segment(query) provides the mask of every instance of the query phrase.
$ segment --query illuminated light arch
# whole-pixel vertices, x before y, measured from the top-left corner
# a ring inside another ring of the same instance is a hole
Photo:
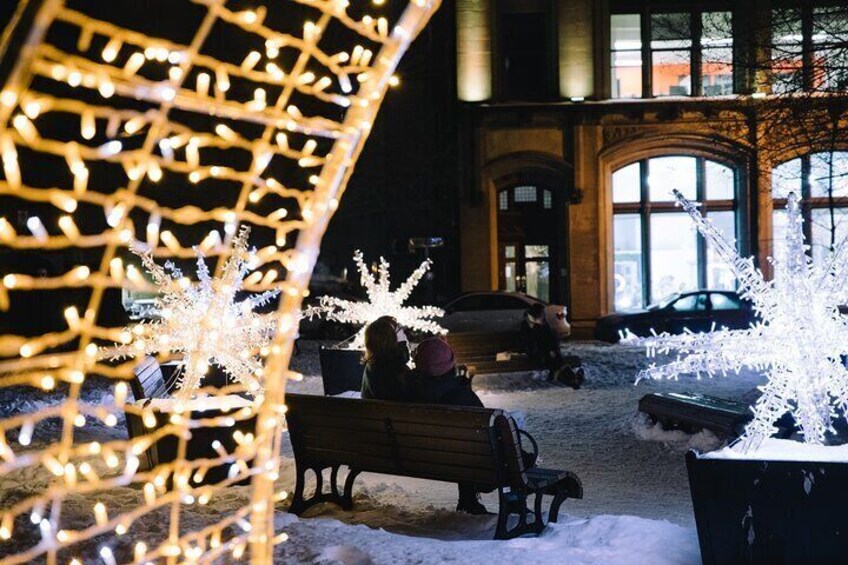
[[[0,97],[0,149],[3,158],[0,194],[26,210],[37,210],[21,229],[12,218],[0,217],[0,245],[19,254],[74,253],[89,260],[58,274],[7,273],[0,285],[0,309],[11,309],[27,294],[61,288],[71,300],[78,289],[83,297],[65,311],[66,329],[33,336],[0,335],[0,386],[68,391],[64,401],[0,420],[0,476],[42,467],[54,475],[45,489],[0,511],[0,548],[23,527],[40,529],[40,542],[5,557],[5,563],[24,563],[41,557],[54,564],[99,536],[121,535],[136,521],[157,511],[169,524],[161,539],[146,539],[131,552],[133,561],[211,561],[226,554],[270,564],[274,545],[285,540],[285,533],[274,531],[274,503],[285,496],[273,484],[278,475],[286,378],[297,377],[288,368],[298,313],[326,227],[342,196],[400,58],[438,7],[439,0],[412,0],[397,19],[350,13],[347,0],[291,0],[282,7],[309,13],[311,18],[285,30],[276,28],[269,15],[278,5],[233,12],[223,0],[186,0],[195,17],[189,41],[141,33],[57,0],[45,0],[34,14],[32,25]],[[118,289],[153,290],[137,270],[123,262],[124,251],[131,243],[149,247],[155,257],[178,260],[192,257],[195,244],[222,267],[240,225],[252,226],[263,246],[258,250],[260,278],[247,286],[251,291],[281,290],[274,340],[266,353],[264,401],[234,415],[201,422],[183,414],[153,434],[105,443],[80,440],[74,426],[93,418],[113,423],[123,406],[134,363],[112,364],[98,358],[98,347],[122,340],[121,328],[102,322],[104,296]],[[138,456],[159,433],[178,436],[178,454],[184,454],[187,432],[194,427],[256,417],[255,436],[217,461],[234,465],[236,472],[223,483],[198,487],[188,481],[199,464],[181,457],[148,471],[137,471]],[[188,496],[208,500],[231,483],[250,479],[250,502],[194,532],[181,522],[181,502]],[[94,493],[132,484],[142,486],[143,503],[126,509],[94,504]],[[222,27],[249,46],[236,62],[214,54],[205,41]],[[73,496],[93,497],[90,524],[72,529],[63,521],[63,502]],[[115,380],[114,397],[107,403],[90,406],[79,396],[88,376]],[[61,439],[27,451],[33,430],[48,418],[61,419]],[[330,26],[352,46],[331,54],[324,34]],[[192,191],[229,195],[207,208]],[[291,68],[274,62],[282,50],[293,56]],[[47,183],[30,182],[60,168],[64,172]],[[166,192],[155,187],[161,182],[184,186]],[[3,436],[12,429],[19,442],[7,442]],[[38,526],[22,519],[27,515],[38,517]],[[59,26],[77,33],[55,34]],[[267,274],[274,267],[284,278]]]

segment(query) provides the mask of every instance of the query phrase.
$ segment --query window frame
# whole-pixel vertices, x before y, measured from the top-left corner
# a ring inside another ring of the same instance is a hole
[[[785,211],[787,203],[787,198],[774,198],[774,171],[779,167],[795,160],[800,159],[801,209],[803,223],[802,227],[805,240],[809,246],[808,254],[813,258],[813,247],[816,243],[813,237],[813,210],[827,210],[831,207],[835,210],[842,209],[848,212],[848,196],[812,196],[812,186],[811,177],[813,156],[826,154],[843,153],[848,157],[848,148],[825,151],[812,151],[782,162],[772,168],[772,185],[770,194],[772,205],[772,224],[771,255],[775,256],[775,235],[773,227],[775,213]]]
[[[731,36],[734,40],[731,46],[732,58],[732,94],[739,93],[739,86],[736,79],[736,48],[735,35],[736,15],[731,2],[709,3],[705,5],[695,4],[680,6],[671,3],[658,6],[639,2],[619,2],[610,11],[606,24],[611,25],[611,19],[613,15],[639,14],[640,18],[642,72],[642,88],[641,99],[655,99],[673,96],[703,97],[703,46],[702,42],[703,24],[703,14],[714,12],[729,12],[731,16]],[[652,49],[652,14],[689,13],[689,21],[691,44],[689,48],[690,84],[690,95],[653,95],[653,51],[666,51],[665,49]],[[615,51],[608,41],[606,47],[609,54],[606,58],[606,75],[609,86],[609,98],[615,100],[625,100],[633,98],[622,97],[612,98],[612,82],[613,78],[612,55]]]
[[[816,74],[822,69],[816,62],[818,52],[828,50],[839,44],[828,43],[818,44],[814,41],[814,37],[817,32],[815,21],[817,9],[840,6],[839,0],[818,0],[803,2],[796,0],[777,0],[772,3],[769,18],[771,34],[773,33],[775,21],[775,13],[782,10],[798,10],[800,18],[801,39],[799,43],[801,64],[800,90],[790,90],[786,92],[844,92],[844,90],[834,89],[828,86],[816,87]],[[770,40],[770,45],[775,44],[773,35]],[[778,83],[772,81],[771,87]],[[774,68],[770,73],[775,74]]]
[[[635,163],[639,163],[640,200],[635,202],[612,203],[612,220],[618,214],[638,215],[640,220],[641,252],[640,258],[642,307],[657,302],[665,297],[651,295],[651,214],[681,213],[680,209],[673,200],[663,201],[652,201],[650,197],[649,177],[651,160],[666,157],[682,157],[695,159],[696,188],[695,200],[701,204],[700,210],[706,214],[729,211],[734,214],[735,233],[731,234],[734,238],[738,250],[743,244],[740,234],[743,234],[742,181],[739,164],[725,160],[682,152],[656,154],[623,164],[611,172],[610,185],[612,194],[612,174]],[[707,199],[706,164],[708,160],[728,168],[733,172],[733,199]],[[708,253],[706,239],[698,232],[696,238],[697,264],[697,279],[700,289],[707,290],[708,272]],[[612,304],[615,312],[615,300],[613,296]],[[612,261],[614,265],[615,260],[613,251]],[[614,232],[611,239],[614,243]]]

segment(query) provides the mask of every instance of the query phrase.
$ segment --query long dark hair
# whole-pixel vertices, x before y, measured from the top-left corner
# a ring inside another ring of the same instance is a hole
[[[390,316],[384,316],[374,321],[365,328],[365,354],[363,360],[364,364],[370,367],[388,360],[394,360],[398,355],[397,331],[398,327],[396,320]]]

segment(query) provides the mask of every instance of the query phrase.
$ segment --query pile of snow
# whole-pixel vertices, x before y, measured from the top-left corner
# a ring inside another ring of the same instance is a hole
[[[537,538],[522,538],[506,541],[446,541],[400,535],[358,526],[351,527],[338,521],[321,518],[290,521],[286,526],[292,540],[278,548],[275,562],[363,565],[391,563],[441,563],[452,562],[502,564],[520,563],[537,564],[565,563],[570,565],[611,564],[631,565],[696,564],[701,560],[696,537],[692,531],[665,521],[653,521],[636,517],[601,515],[586,519],[563,516],[558,524],[552,524]],[[290,547],[293,541],[298,547]]]
[[[717,451],[704,454],[700,457],[707,459],[722,459],[776,461],[843,462],[848,462],[848,445],[840,445],[830,446],[809,444],[793,440],[785,439],[769,438],[764,440],[755,449],[743,450],[740,442]]]
[[[664,430],[660,422],[652,422],[647,414],[640,412],[634,417],[632,426],[634,433],[640,440],[659,442],[686,451],[693,449],[703,453],[712,451],[718,448],[724,442],[709,430],[704,429],[690,435],[682,430]]]

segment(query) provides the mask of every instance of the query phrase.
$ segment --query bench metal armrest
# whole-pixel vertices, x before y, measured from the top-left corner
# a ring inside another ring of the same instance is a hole
[[[533,437],[530,433],[517,427],[517,431],[519,435],[519,443],[523,450],[523,444],[521,441],[521,436],[524,436],[528,438],[531,444],[534,457],[534,459],[538,459],[539,449],[537,441]]]

